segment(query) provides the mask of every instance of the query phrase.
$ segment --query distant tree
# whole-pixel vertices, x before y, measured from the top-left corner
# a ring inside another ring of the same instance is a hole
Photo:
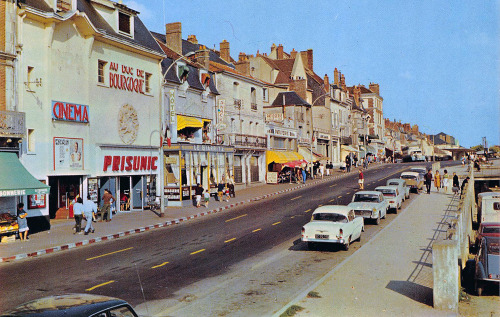
[[[489,148],[489,152],[492,153],[499,153],[500,151],[500,146],[496,145],[497,146],[493,146]]]
[[[480,151],[484,150],[484,149],[483,145],[477,145],[470,148],[475,151]]]

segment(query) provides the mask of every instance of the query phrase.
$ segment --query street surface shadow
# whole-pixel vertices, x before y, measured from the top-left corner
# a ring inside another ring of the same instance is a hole
[[[292,246],[287,250],[294,251],[310,251],[314,252],[315,251],[336,252],[341,250],[341,246],[336,244],[330,243],[317,243],[311,248],[309,248],[307,243],[306,242],[302,242],[301,239],[298,239],[293,242],[293,246]]]
[[[396,281],[392,280],[387,284],[386,288],[405,296],[413,300],[424,304],[432,307],[433,301],[433,292],[432,288],[425,286],[420,285],[410,281]]]

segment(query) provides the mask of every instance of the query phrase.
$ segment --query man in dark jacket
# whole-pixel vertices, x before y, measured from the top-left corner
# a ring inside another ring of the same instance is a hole
[[[427,194],[430,194],[431,187],[432,181],[432,174],[430,169],[429,169],[427,174],[425,174],[424,178],[426,186],[427,192]]]

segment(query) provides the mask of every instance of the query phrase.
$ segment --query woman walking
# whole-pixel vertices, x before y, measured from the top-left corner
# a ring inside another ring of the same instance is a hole
[[[22,242],[28,239],[27,235],[28,235],[29,228],[28,226],[26,216],[27,218],[27,213],[24,209],[24,203],[20,203],[18,204],[17,213],[17,221],[19,229],[18,228],[19,234],[19,236]]]
[[[442,177],[443,179],[442,184],[444,188],[444,192],[446,193],[448,192],[449,180],[450,177],[446,169],[445,168],[444,173]]]
[[[439,192],[439,190],[441,186],[441,177],[439,171],[440,170],[436,170],[436,172],[434,176],[434,184],[438,192]]]

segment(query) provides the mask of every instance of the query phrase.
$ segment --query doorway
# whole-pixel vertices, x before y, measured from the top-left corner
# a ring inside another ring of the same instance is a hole
[[[123,177],[119,177],[120,203],[120,211],[129,211],[130,209],[130,204],[131,200],[130,193],[130,178],[129,176],[125,176]]]
[[[132,185],[131,200],[132,208],[135,209],[142,210],[144,206],[143,205],[143,201],[144,193],[145,193],[147,189],[147,185],[142,176],[132,176]]]
[[[49,215],[51,219],[66,219],[70,218],[69,210],[70,206],[79,194],[81,198],[81,190],[82,178],[79,176],[58,176],[56,177],[49,177],[50,194],[49,197]]]

